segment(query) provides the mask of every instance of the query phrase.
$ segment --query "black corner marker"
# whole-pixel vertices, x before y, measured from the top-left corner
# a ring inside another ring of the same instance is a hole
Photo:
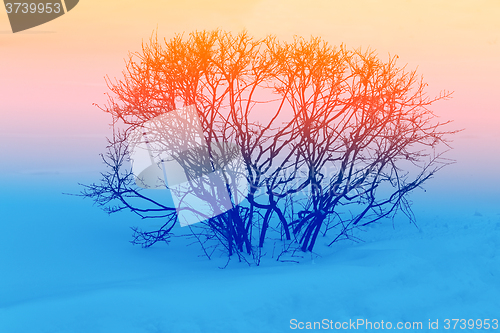
[[[62,0],[4,0],[5,7],[11,26],[13,33],[14,33],[29,29],[48,22],[65,14]],[[66,0],[65,3],[67,11],[73,9],[79,1],[77,0]]]
[[[66,7],[67,12],[68,12],[72,9],[78,4],[79,0],[64,0]]]

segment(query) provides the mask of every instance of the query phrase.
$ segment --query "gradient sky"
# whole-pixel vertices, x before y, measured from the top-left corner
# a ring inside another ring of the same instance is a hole
[[[0,13],[0,171],[4,173],[65,172],[100,167],[98,154],[104,150],[104,137],[110,134],[108,125],[110,118],[91,104],[104,104],[106,89],[103,76],[119,77],[128,51],[139,51],[142,39],[147,40],[156,27],[160,36],[170,37],[177,33],[219,28],[236,32],[244,29],[258,38],[272,33],[283,39],[291,39],[294,35],[319,36],[334,45],[343,43],[352,48],[373,48],[385,60],[389,54],[399,56],[400,65],[408,64],[408,68],[417,68],[429,84],[429,93],[433,95],[444,89],[455,91],[453,100],[436,103],[433,110],[444,119],[455,119],[454,127],[467,129],[456,135],[451,156],[459,161],[439,176],[446,184],[468,189],[467,194],[490,190],[498,202],[500,196],[495,184],[499,184],[500,104],[500,2],[496,0],[348,0],[244,0],[188,1],[128,0],[112,1],[82,0],[71,12],[55,20],[23,32],[12,34],[5,10]]]

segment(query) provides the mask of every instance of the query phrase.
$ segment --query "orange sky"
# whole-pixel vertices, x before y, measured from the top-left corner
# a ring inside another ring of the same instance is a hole
[[[0,14],[0,136],[3,140],[0,149],[8,149],[5,142],[17,138],[49,136],[107,136],[109,118],[91,104],[104,102],[104,75],[117,76],[123,68],[127,52],[139,50],[142,38],[146,39],[157,26],[159,35],[169,37],[176,33],[189,32],[198,29],[220,28],[237,32],[243,29],[258,37],[270,34],[289,39],[295,34],[307,37],[311,35],[320,36],[333,44],[345,43],[349,47],[370,47],[377,50],[381,58],[387,58],[388,53],[399,55],[401,65],[407,63],[410,68],[417,68],[430,84],[429,91],[435,93],[442,89],[455,91],[453,100],[436,104],[434,110],[443,117],[455,119],[457,127],[467,127],[456,142],[463,150],[456,155],[477,153],[478,141],[487,150],[496,149],[500,137],[496,129],[500,123],[500,103],[497,97],[500,91],[500,2],[496,0],[309,0],[211,0],[166,1],[150,0],[134,1],[128,0],[112,1],[82,0],[73,10],[58,19],[23,32],[12,34],[5,10]]]

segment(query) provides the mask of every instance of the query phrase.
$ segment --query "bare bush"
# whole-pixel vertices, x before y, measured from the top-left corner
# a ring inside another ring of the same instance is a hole
[[[244,160],[249,190],[246,200],[224,213],[188,227],[189,235],[202,245],[205,254],[209,257],[218,249],[241,260],[259,263],[266,240],[279,245],[275,257],[299,250],[312,252],[320,234],[330,245],[339,240],[353,238],[353,230],[401,212],[414,221],[407,195],[430,178],[450,161],[443,158],[441,147],[447,147],[447,137],[456,132],[443,129],[448,122],[439,122],[429,108],[436,101],[449,98],[451,93],[445,92],[434,98],[426,97],[424,81],[416,73],[396,64],[397,56],[381,61],[373,51],[347,50],[344,46],[333,47],[319,38],[297,39],[290,43],[278,41],[273,35],[257,41],[244,32],[237,35],[217,30],[191,33],[186,39],[181,35],[161,43],[155,34],[137,53],[131,54],[120,80],[106,79],[110,90],[109,103],[99,108],[113,116],[114,135],[103,158],[108,168],[99,184],[86,185],[82,194],[93,199],[111,213],[127,209],[146,219],[160,219],[165,222],[159,230],[146,232],[135,228],[134,243],[150,246],[159,241],[168,241],[173,232],[176,221],[176,208],[156,199],[151,190],[137,188],[129,165],[127,139],[131,132],[153,118],[186,106],[195,105],[212,162],[217,158],[212,147],[222,147],[229,142],[236,144]]]

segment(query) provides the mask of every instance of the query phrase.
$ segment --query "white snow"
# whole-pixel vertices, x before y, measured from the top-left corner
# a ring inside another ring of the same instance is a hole
[[[439,320],[439,331],[453,331],[443,329],[445,318],[470,319],[500,319],[500,208],[479,198],[460,199],[458,195],[446,197],[438,190],[417,193],[414,198],[419,230],[403,219],[372,226],[359,233],[365,243],[337,243],[329,249],[320,243],[317,251],[323,253],[321,257],[307,255],[300,264],[279,263],[270,258],[263,261],[261,267],[251,267],[233,260],[225,270],[217,268],[225,264],[225,257],[209,261],[201,256],[197,245],[186,246],[186,241],[178,239],[146,249],[131,245],[131,225],[154,230],[154,222],[137,220],[128,212],[108,217],[88,200],[60,194],[79,191],[77,183],[97,180],[94,174],[36,173],[3,175],[2,186],[0,244],[0,332],[26,333],[45,332],[120,332],[271,332],[310,331],[289,328],[291,319],[306,323],[326,319],[338,322],[361,319],[373,322],[423,322],[423,330],[405,330],[427,332],[429,321]]]

